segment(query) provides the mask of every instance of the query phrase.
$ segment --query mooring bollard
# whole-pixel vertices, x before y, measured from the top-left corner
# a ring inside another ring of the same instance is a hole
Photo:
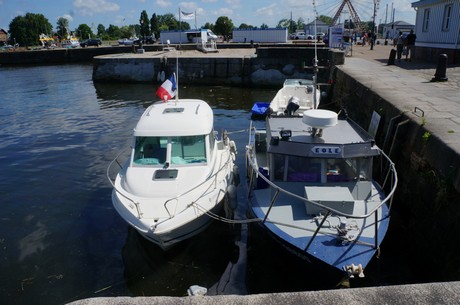
[[[447,81],[448,79],[446,75],[447,64],[448,58],[447,54],[440,54],[438,60],[438,62],[435,74],[431,81],[432,82],[440,82]]]
[[[390,54],[387,65],[394,65],[395,63],[396,54],[396,50],[393,48],[392,50],[391,48]]]

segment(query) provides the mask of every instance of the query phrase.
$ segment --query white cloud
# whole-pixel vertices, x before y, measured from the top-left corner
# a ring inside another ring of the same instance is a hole
[[[169,1],[165,0],[157,0],[156,2],[156,6],[157,5],[161,7],[168,7],[172,5],[173,4]]]
[[[119,11],[120,7],[118,4],[104,0],[74,0],[73,5],[80,13],[80,14],[84,15],[91,16],[96,13],[101,13]]]
[[[69,23],[73,21],[73,17],[72,16],[68,14],[65,14],[59,17],[60,19],[61,17],[66,19],[70,22]]]
[[[255,15],[258,16],[274,16],[277,9],[277,5],[274,3],[270,5],[269,6],[260,8],[256,10]]]

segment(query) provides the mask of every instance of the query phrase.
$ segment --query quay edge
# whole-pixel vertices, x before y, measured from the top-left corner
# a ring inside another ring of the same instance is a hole
[[[460,276],[460,259],[458,252],[457,240],[460,233],[460,156],[460,100],[458,80],[450,83],[434,83],[429,81],[430,76],[417,71],[415,63],[407,70],[397,66],[390,66],[360,58],[347,58],[346,63],[337,67],[334,72],[333,101],[338,108],[345,108],[351,117],[366,129],[370,124],[372,112],[376,111],[382,117],[376,138],[377,143],[394,162],[398,173],[398,186],[392,208],[392,223],[385,239],[393,238],[392,243],[401,247],[401,253],[393,254],[407,258],[407,264],[401,268],[409,268],[415,272],[414,279],[418,282],[459,280]],[[452,72],[460,70],[453,67]]]
[[[284,304],[286,305],[309,304],[313,305],[336,304],[346,304],[350,305],[373,304],[457,304],[460,297],[460,282],[447,282],[443,283],[434,283],[407,285],[333,290],[267,294],[247,295],[243,296],[235,295],[204,296],[182,297],[134,297],[94,298],[75,301],[68,304],[73,305],[142,305],[146,304],[153,305],[178,305],[185,304],[190,305],[197,304],[201,305],[236,304],[259,305]]]

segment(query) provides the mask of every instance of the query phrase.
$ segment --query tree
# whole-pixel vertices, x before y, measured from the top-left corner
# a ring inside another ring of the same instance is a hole
[[[97,27],[97,36],[100,37],[104,37],[102,36],[106,35],[106,30],[104,25],[103,24],[99,24]]]
[[[140,36],[146,37],[144,36],[150,36],[151,34],[150,26],[150,22],[146,11],[144,9],[141,13],[140,20],[139,19],[140,31]]]
[[[9,27],[10,38],[21,45],[28,46],[35,45],[39,45],[39,35],[42,34],[52,35],[52,26],[46,18],[41,14],[28,13],[23,16],[17,16],[10,22]]]
[[[268,29],[269,28],[267,24],[263,23],[260,27],[262,29]]]
[[[121,29],[117,26],[110,24],[107,30],[107,33],[110,38],[108,39],[118,39],[122,37],[122,33]]]
[[[317,18],[320,20],[325,23],[329,25],[332,25],[333,18],[332,18],[328,16],[322,15],[321,15]]]
[[[212,23],[206,22],[204,26],[201,27],[204,29],[208,29],[212,31],[214,31],[214,25]]]
[[[299,29],[303,30],[305,27],[305,23],[303,18],[301,17],[299,17],[295,25],[296,25],[296,28]]]
[[[76,30],[77,34],[77,35],[81,40],[90,38],[94,35],[90,27],[86,24],[80,24]]]
[[[296,32],[298,27],[297,28],[297,24],[290,19],[281,19],[278,23],[277,28],[286,28],[290,29],[291,32]]]
[[[216,21],[214,28],[216,34],[224,36],[224,40],[229,40],[231,37],[233,28],[234,28],[233,22],[229,18],[225,16],[220,16]]]
[[[65,39],[68,35],[69,24],[69,20],[63,17],[60,17],[57,22],[57,34],[60,38],[64,38]]]
[[[156,37],[154,38],[159,38],[160,32],[159,26],[159,22],[156,14],[154,13],[152,16],[151,20],[150,18],[150,25],[152,34]]]
[[[237,28],[242,29],[250,29],[255,28],[251,25],[249,25],[245,23],[243,23]]]
[[[162,29],[171,30],[177,30],[179,29],[178,22],[174,16],[173,14],[167,14],[163,15],[159,15],[158,18],[158,22],[160,26]]]

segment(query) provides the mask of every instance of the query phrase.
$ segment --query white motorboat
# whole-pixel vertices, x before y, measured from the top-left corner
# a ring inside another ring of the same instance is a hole
[[[270,112],[279,115],[297,115],[301,114],[306,110],[312,109],[319,105],[320,99],[320,93],[319,88],[315,85],[313,80],[307,79],[286,79],[283,86],[277,93],[270,103]]]
[[[261,122],[251,122],[248,144],[246,150],[248,185],[249,211],[263,230],[290,251],[307,260],[334,267],[330,270],[340,270],[339,274],[364,276],[363,270],[379,248],[389,226],[391,201],[397,185],[397,174],[393,163],[362,128],[346,116],[339,116],[336,112],[320,109],[310,109],[288,116],[282,111],[275,111],[266,118],[265,125],[261,129],[254,126]],[[381,180],[373,180],[377,173],[381,174]]]
[[[320,102],[321,94],[318,86],[315,85],[313,80],[307,79],[286,79],[281,89],[277,93],[270,103],[262,102],[255,102],[251,110],[251,118],[255,120],[260,119],[264,119],[269,114],[273,113],[279,115],[297,115],[301,114],[306,110],[315,108]]]
[[[110,177],[111,168],[118,163],[117,158],[110,164],[107,172],[109,179],[113,185],[112,200],[115,208],[122,218],[142,235],[166,250],[175,244],[196,234],[205,229],[215,215],[222,207],[224,199],[237,180],[237,168],[234,164],[236,153],[235,143],[229,139],[225,131],[219,140],[213,128],[213,111],[205,101],[194,99],[178,99],[165,102],[157,102],[147,108],[134,129],[134,137],[130,157],[121,168],[114,181]]]

